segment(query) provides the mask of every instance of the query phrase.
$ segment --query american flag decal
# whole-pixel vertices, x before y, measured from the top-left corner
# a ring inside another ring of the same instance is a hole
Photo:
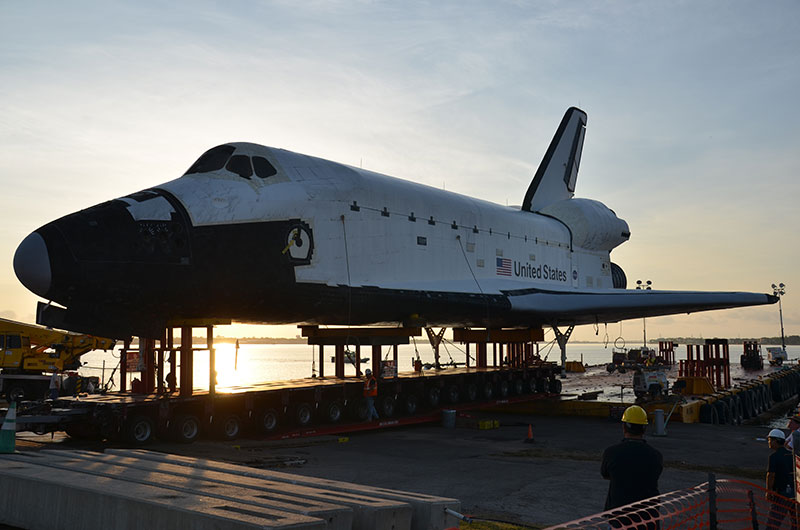
[[[512,276],[512,263],[511,259],[498,257],[496,260],[496,274],[504,276]]]

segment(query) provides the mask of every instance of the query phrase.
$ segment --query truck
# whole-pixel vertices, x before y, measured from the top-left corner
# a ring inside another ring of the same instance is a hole
[[[52,374],[57,374],[60,384],[61,393],[71,393],[80,388],[100,387],[98,377],[82,377],[75,372],[80,365],[80,357],[87,352],[100,349],[109,350],[115,346],[115,341],[111,339],[52,329],[41,326],[4,319],[0,320],[0,395],[9,401],[44,398],[49,388]]]

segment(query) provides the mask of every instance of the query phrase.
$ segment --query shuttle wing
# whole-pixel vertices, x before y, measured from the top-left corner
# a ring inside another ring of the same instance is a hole
[[[775,303],[778,297],[767,294],[744,292],[659,291],[623,290],[614,289],[587,291],[551,291],[536,289],[505,291],[509,299],[512,311],[526,313],[538,316],[541,322],[553,324],[579,324],[612,322],[635,318],[661,316]]]

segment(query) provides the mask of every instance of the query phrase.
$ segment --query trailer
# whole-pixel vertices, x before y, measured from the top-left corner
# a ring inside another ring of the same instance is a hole
[[[22,404],[17,421],[18,429],[39,432],[65,431],[69,436],[120,439],[139,446],[157,438],[189,444],[202,435],[230,441],[248,430],[263,436],[278,436],[290,431],[366,422],[367,408],[359,359],[362,347],[372,347],[372,371],[380,377],[375,404],[381,419],[406,419],[429,415],[442,407],[452,407],[557,394],[561,392],[560,367],[555,363],[543,361],[536,354],[534,340],[544,336],[540,329],[512,330],[454,330],[454,338],[467,346],[466,361],[457,366],[444,366],[438,360],[438,342],[432,340],[436,361],[432,370],[397,371],[397,345],[409,343],[409,337],[421,335],[421,328],[344,328],[322,329],[315,326],[303,326],[302,331],[310,344],[318,345],[321,361],[326,345],[335,347],[335,374],[326,376],[321,369],[318,377],[259,384],[217,392],[214,378],[213,325],[208,325],[206,347],[196,349],[188,340],[176,345],[169,330],[159,346],[154,341],[142,340],[138,354],[143,357],[141,388],[136,392],[128,391],[123,377],[121,391],[62,398],[54,401]],[[193,351],[208,349],[211,358],[208,390],[194,391],[191,379]],[[345,377],[344,368],[347,352],[355,357],[356,376]],[[394,347],[394,361],[381,361],[380,348],[388,345]],[[171,374],[179,373],[174,384],[165,384],[167,363]],[[181,337],[192,337],[191,326],[181,326]],[[121,364],[123,371],[130,344],[126,343]],[[430,331],[429,336],[441,339],[442,334]],[[468,353],[474,344],[474,362]],[[488,344],[492,344],[492,357],[488,355]]]

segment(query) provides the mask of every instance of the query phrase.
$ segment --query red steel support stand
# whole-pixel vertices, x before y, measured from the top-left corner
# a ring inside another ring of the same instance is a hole
[[[193,391],[193,361],[192,338],[192,328],[189,326],[181,326],[180,364],[180,381],[179,385],[181,397],[187,397],[192,395]]]
[[[142,384],[144,393],[147,394],[154,392],[155,388],[155,340],[150,338],[144,339],[140,337],[140,353],[143,357],[144,363],[144,370],[142,373]]]
[[[216,360],[216,355],[213,338],[213,326],[206,326],[207,342],[207,347],[209,351],[209,394],[212,399],[215,395],[215,387],[217,383]]]
[[[125,340],[123,348],[121,353],[120,364],[120,392],[127,392],[127,353],[130,346],[131,340]]]
[[[335,344],[335,378],[345,378],[344,369],[344,352],[345,346],[342,342],[341,344]]]

